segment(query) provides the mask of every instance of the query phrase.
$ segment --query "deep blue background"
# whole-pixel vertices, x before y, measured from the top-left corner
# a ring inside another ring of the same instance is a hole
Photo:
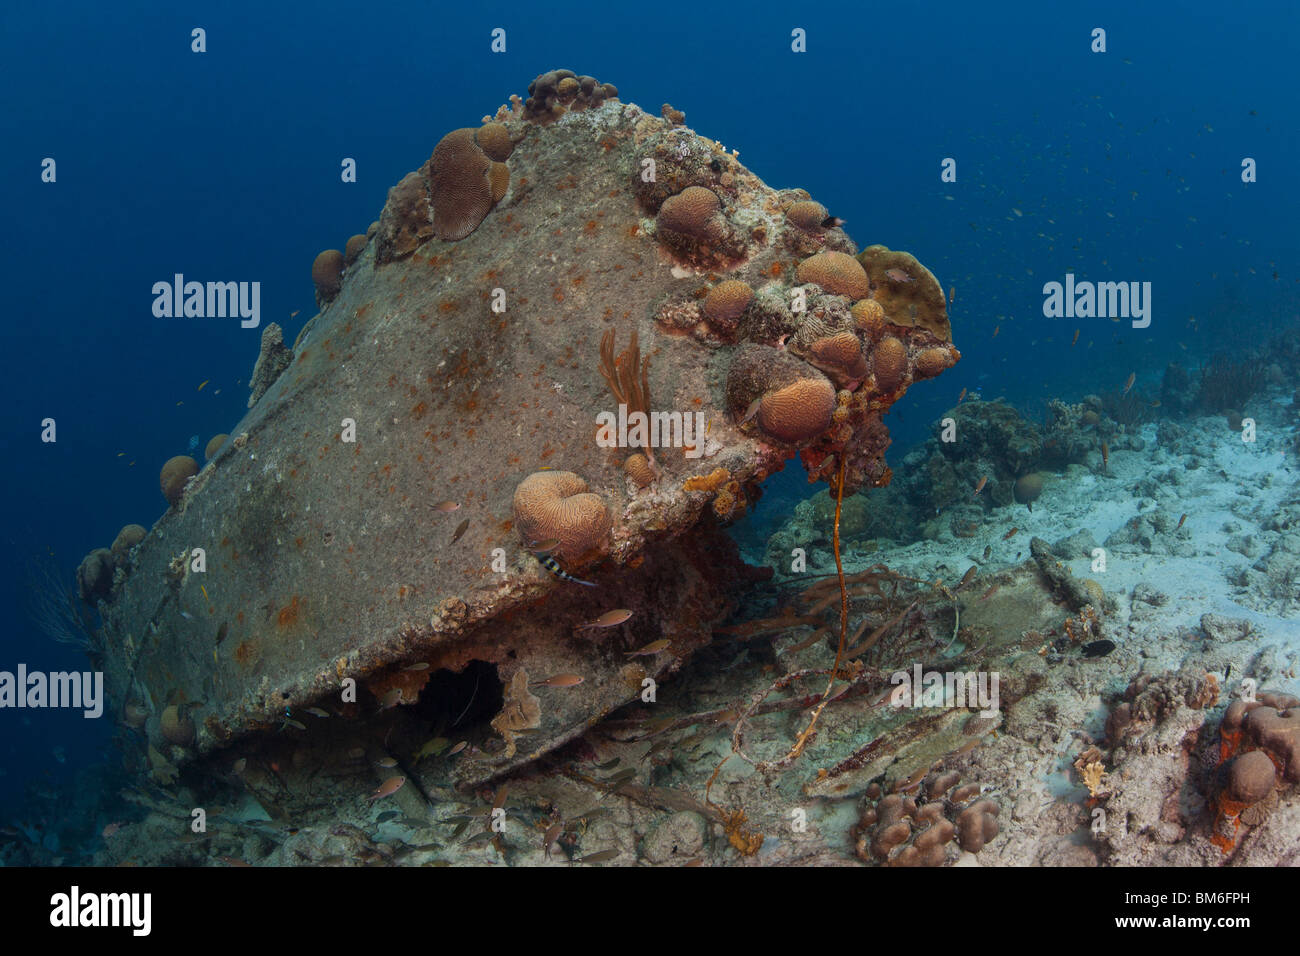
[[[1153,383],[1169,359],[1193,363],[1296,320],[1296,111],[1297,5],[1254,2],[1242,14],[1199,0],[1176,4],[813,4],[579,4],[58,4],[0,11],[0,204],[0,268],[4,279],[3,488],[5,542],[0,598],[11,611],[0,647],[0,669],[78,667],[79,655],[44,639],[25,617],[24,566],[51,548],[65,574],[128,521],[150,526],[164,510],[156,479],[161,462],[239,421],[261,332],[228,320],[154,319],[150,286],[179,272],[200,280],[261,280],[263,322],[280,321],[290,341],[314,311],[309,266],[319,249],[341,245],[377,217],[389,187],[422,162],[445,131],[477,122],[544,70],[564,66],[618,85],[622,99],[655,113],[665,100],[686,111],[688,125],[740,151],[740,159],[773,187],[803,186],[841,218],[859,245],[877,242],[911,251],[957,294],[951,320],[963,362],[936,382],[916,386],[894,413],[894,463],[966,386],[1011,399],[1037,415],[1045,398],[1117,387],[1131,371]],[[101,753],[112,716],[94,726],[74,715],[0,712],[0,794],[48,773],[57,779]],[[1070,271],[1089,279],[1152,281],[1155,319],[1143,333],[1105,320],[1044,320],[1041,285]],[[764,507],[789,506],[789,489],[806,494],[798,475],[779,478]],[[1260,182],[1246,187],[1238,178],[1242,156],[1258,159]],[[507,28],[508,53],[489,53],[489,31]],[[958,159],[958,183],[939,182],[940,159]],[[341,158],[358,160],[359,183],[340,183]],[[207,29],[208,53],[190,53],[191,27]],[[58,420],[58,444],[38,441],[44,417]],[[1107,29],[1108,53],[1090,53],[1090,30]],[[807,30],[808,53],[790,53],[790,30]],[[40,161],[57,159],[58,184],[40,182]],[[69,750],[66,766],[52,758],[54,745]]]

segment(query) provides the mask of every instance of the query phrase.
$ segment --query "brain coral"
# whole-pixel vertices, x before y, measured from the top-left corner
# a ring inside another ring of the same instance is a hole
[[[172,506],[178,505],[182,499],[185,486],[189,479],[198,473],[199,467],[196,461],[188,456],[177,456],[168,460],[164,465],[160,474],[160,484],[163,495]]]
[[[318,304],[331,301],[341,289],[341,280],[344,263],[343,253],[335,249],[327,249],[318,254],[312,265],[312,280],[315,285]]]
[[[858,327],[873,338],[877,338],[884,326],[885,314],[882,306],[873,299],[864,299],[857,302],[852,306],[851,313]]]
[[[526,544],[555,538],[560,543],[552,552],[561,559],[572,564],[600,547],[612,524],[608,509],[600,497],[588,491],[587,483],[575,473],[562,471],[541,471],[529,475],[517,486],[513,500],[515,523]]]
[[[831,251],[818,253],[802,261],[797,268],[796,276],[800,283],[815,283],[828,292],[854,299],[866,298],[870,290],[867,274],[857,260],[845,253]]]
[[[754,297],[754,292],[748,284],[739,280],[725,280],[712,288],[704,300],[703,309],[706,316],[714,323],[727,330],[734,330],[739,319]]]
[[[433,207],[433,228],[438,237],[446,242],[460,240],[471,234],[483,220],[493,206],[492,191],[488,178],[491,161],[475,140],[475,129],[461,128],[447,133],[436,146],[430,159],[429,176]]]
[[[690,186],[681,192],[668,198],[661,208],[657,218],[659,229],[704,241],[713,241],[723,238],[727,227],[721,216],[721,203],[717,194],[707,188],[699,186]]]
[[[943,342],[951,342],[951,328],[947,315],[946,299],[937,279],[909,253],[890,250],[882,245],[871,245],[856,256],[869,277],[873,298],[881,304],[889,321],[896,325],[926,329]]]
[[[509,188],[510,176],[509,169],[504,162],[494,162],[489,166],[488,175],[490,193],[493,204],[499,202],[505,195]]]
[[[907,371],[907,351],[905,346],[899,339],[892,336],[886,336],[876,346],[873,353],[874,367],[878,391],[882,393],[892,392],[902,384]]]
[[[378,224],[378,240],[375,263],[380,264],[399,260],[408,256],[420,245],[433,237],[432,208],[428,198],[427,163],[422,169],[408,174],[390,190]]]
[[[868,369],[858,337],[852,331],[844,331],[814,341],[810,347],[806,358],[809,362],[829,375],[836,385],[841,387],[850,382],[860,381],[867,375]]]
[[[786,219],[794,225],[806,231],[816,231],[821,229],[828,216],[826,208],[820,203],[810,200],[804,200],[792,204],[786,211]]]
[[[824,378],[807,378],[766,394],[763,398],[757,414],[757,422],[764,433],[784,442],[795,444],[814,438],[830,425],[835,406],[835,388]]]
[[[646,456],[641,453],[634,453],[627,458],[624,463],[624,472],[638,487],[643,488],[651,484],[655,478],[655,473]]]

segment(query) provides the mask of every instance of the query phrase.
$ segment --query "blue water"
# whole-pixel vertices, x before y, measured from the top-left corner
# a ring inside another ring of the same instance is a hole
[[[320,248],[337,247],[376,218],[389,187],[421,162],[446,130],[475,123],[544,70],[564,66],[618,85],[621,98],[655,112],[664,101],[686,111],[688,125],[739,150],[741,161],[774,187],[802,186],[844,220],[854,240],[910,250],[957,294],[951,313],[960,366],[913,389],[891,412],[894,464],[966,386],[1037,413],[1046,399],[1117,387],[1133,371],[1148,386],[1172,359],[1190,365],[1297,322],[1296,226],[1300,211],[1291,163],[1300,150],[1294,81],[1300,8],[1289,2],[1253,4],[1243,13],[1198,0],[1180,5],[1046,4],[627,5],[505,4],[237,4],[190,8],[158,3],[9,5],[0,10],[0,189],[7,373],[3,378],[4,603],[12,610],[0,649],[0,667],[78,668],[80,655],[43,637],[26,616],[25,567],[50,551],[64,576],[129,521],[150,526],[164,510],[156,478],[163,460],[186,451],[187,436],[224,432],[243,415],[260,334],[231,320],[155,319],[150,286],[173,275],[262,282],[262,322],[280,321],[290,341],[314,310],[309,265]],[[0,822],[29,783],[56,784],[97,762],[117,760],[108,744],[114,717],[0,712]],[[1043,319],[1042,284],[1070,273],[1092,280],[1151,281],[1155,317],[1145,331],[1103,319]],[[810,490],[796,466],[774,479],[760,509],[780,512]],[[507,29],[507,53],[489,53],[490,29]],[[190,53],[190,29],[206,28],[208,53]],[[1090,53],[1090,30],[1105,27],[1109,51]],[[1259,182],[1241,183],[1242,157],[1257,159]],[[789,52],[792,28],[807,30],[808,53]],[[942,158],[957,159],[957,183],[939,182]],[[340,182],[342,158],[357,159],[358,183]],[[42,158],[57,160],[57,183],[41,183]],[[57,443],[41,443],[41,421],[57,420]]]

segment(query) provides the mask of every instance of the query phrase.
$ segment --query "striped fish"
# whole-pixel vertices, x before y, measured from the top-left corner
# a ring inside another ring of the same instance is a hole
[[[592,582],[579,579],[567,573],[550,554],[538,556],[539,562],[553,575],[559,579],[591,587],[597,586]]]

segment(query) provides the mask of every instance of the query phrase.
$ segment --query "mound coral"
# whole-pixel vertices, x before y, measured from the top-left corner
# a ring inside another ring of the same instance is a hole
[[[847,296],[852,299],[866,298],[870,290],[867,274],[857,260],[845,253],[831,251],[818,253],[801,262],[796,271],[797,280],[802,283],[815,283],[829,293]]]
[[[364,234],[357,234],[350,237],[345,245],[344,254],[344,267],[352,265],[364,250],[369,238]]]
[[[205,461],[210,461],[217,454],[220,449],[229,438],[229,434],[221,433],[211,438],[205,447]]]
[[[977,853],[997,835],[999,806],[991,798],[981,797],[981,787],[974,783],[962,784],[956,771],[933,771],[923,778],[918,787],[914,777],[898,784],[893,792],[882,797],[879,785],[873,784],[867,791],[867,802],[851,834],[859,859],[891,866],[943,866],[957,855],[953,842],[965,852]],[[915,796],[905,795],[911,788],[916,788]]]
[[[1213,799],[1216,815],[1211,839],[1226,854],[1235,847],[1240,824],[1256,826],[1266,819],[1280,789],[1291,788],[1300,781],[1300,698],[1262,691],[1255,700],[1236,700],[1227,708],[1220,725],[1219,758],[1223,763],[1218,791]]]
[[[199,472],[199,467],[196,461],[188,456],[175,456],[167,461],[162,468],[160,475],[160,487],[165,498],[173,507],[179,505],[182,499],[186,483]]]
[[[518,485],[513,498],[515,525],[526,544],[532,542],[555,539],[559,543],[552,553],[571,565],[599,549],[612,525],[610,513],[601,497],[588,491],[587,483],[575,473],[563,471],[543,471],[531,474]]]
[[[856,256],[869,277],[872,298],[881,304],[889,322],[900,326],[923,329],[931,333],[942,342],[951,342],[951,328],[947,315],[947,303],[941,286],[936,278],[909,253],[891,250],[882,245],[871,245]]]
[[[146,537],[147,531],[143,526],[136,524],[128,524],[121,529],[112,544],[110,549],[115,562],[119,566],[125,563],[131,549]]]
[[[83,559],[76,572],[78,595],[84,602],[92,604],[97,600],[107,598],[112,591],[113,575],[115,564],[112,552],[107,549],[99,548],[91,552]]]
[[[429,199],[427,173],[428,163],[422,169],[409,173],[390,189],[378,223],[377,265],[405,259],[420,245],[433,237],[432,208]]]
[[[344,254],[336,249],[327,249],[318,254],[313,263],[311,273],[315,288],[318,307],[333,300],[338,294],[341,288],[341,281],[344,264]]]
[[[658,234],[666,243],[680,247],[685,251],[694,249],[701,243],[715,243],[724,239],[729,231],[726,221],[722,215],[722,205],[718,196],[713,190],[700,186],[689,186],[681,192],[669,197],[660,208],[657,218]]]
[[[1016,480],[1013,490],[1013,495],[1016,502],[1027,505],[1032,512],[1032,503],[1040,497],[1043,490],[1044,481],[1042,473],[1032,472],[1021,476]]]
[[[528,85],[528,96],[523,105],[525,118],[540,125],[549,124],[570,111],[597,107],[606,100],[618,98],[618,89],[611,84],[602,84],[593,77],[576,75],[572,70],[553,70],[540,75]]]
[[[915,378],[920,379],[931,378],[940,374],[948,368],[952,367],[960,358],[960,353],[952,347],[936,347],[923,350],[917,355],[915,365]]]
[[[193,722],[187,717],[183,713],[177,705],[173,704],[165,708],[160,716],[159,723],[159,729],[162,736],[171,744],[182,747],[188,746],[194,741],[195,729]]]
[[[486,154],[489,159],[503,164],[512,153],[514,146],[507,128],[503,124],[497,123],[487,123],[475,133],[475,140],[480,149]]]

